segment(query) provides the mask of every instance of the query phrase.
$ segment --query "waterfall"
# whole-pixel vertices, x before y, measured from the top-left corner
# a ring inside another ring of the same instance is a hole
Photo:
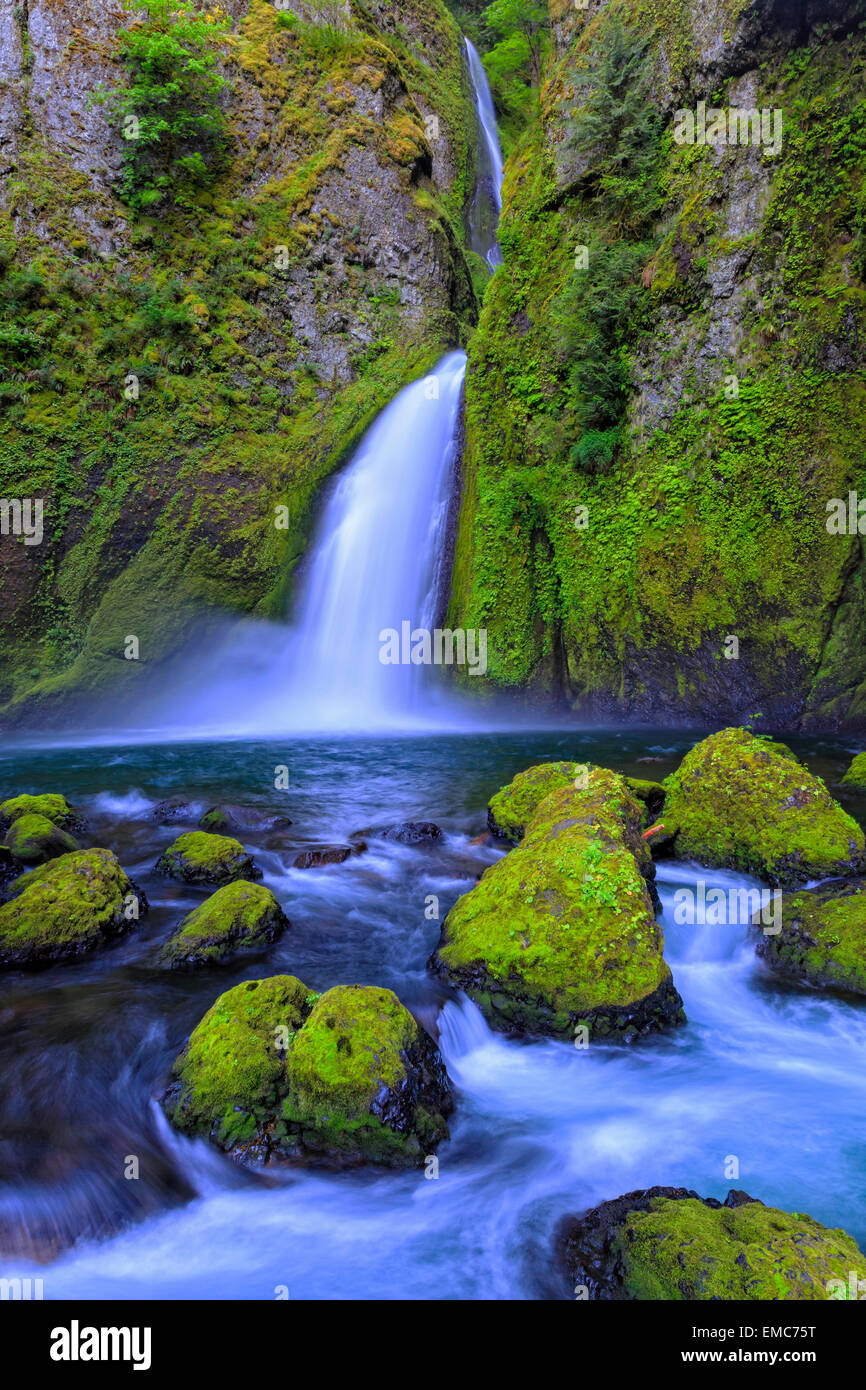
[[[383,722],[391,726],[417,714],[430,671],[422,665],[383,664],[381,632],[434,628],[441,585],[439,560],[444,551],[448,509],[453,490],[457,427],[466,358],[461,351],[444,356],[431,376],[406,387],[373,423],[348,469],[340,476],[321,516],[285,656],[286,680],[279,699],[292,721],[314,712],[317,726],[367,728]]]
[[[447,591],[449,508],[455,496],[455,459],[466,356],[458,350],[443,357],[431,376],[406,387],[372,424],[350,463],[331,486],[305,563],[290,625],[280,628],[242,622],[222,644],[199,660],[183,695],[176,684],[168,697],[170,711],[181,708],[199,731],[225,732],[394,730],[466,722],[466,715],[444,691],[441,673],[432,669],[429,656],[415,645],[413,634],[435,631]],[[493,268],[502,261],[495,235],[501,203],[502,162],[490,89],[478,53],[465,41],[478,114],[478,184],[470,220],[472,244]],[[466,634],[466,648],[432,651],[433,660],[455,658],[482,672],[475,634]],[[395,663],[382,637],[386,633],[399,634],[399,658]]]
[[[211,655],[199,661],[181,701],[177,687],[172,691],[170,709],[181,705],[198,730],[238,733],[396,730],[446,722],[451,706],[442,692],[441,672],[401,658],[398,664],[384,663],[382,633],[435,629],[450,576],[447,571],[449,512],[454,497],[458,425],[466,356],[457,350],[441,359],[430,375],[404,388],[371,425],[347,467],[331,483],[299,581],[293,612],[286,626],[242,621]]]
[[[477,150],[477,175],[475,192],[470,214],[470,238],[472,249],[485,258],[492,270],[501,263],[502,257],[496,235],[502,204],[501,192],[503,173],[503,161],[498,138],[498,130],[490,87],[481,58],[467,37],[465,41],[469,70],[473,88],[480,135]]]

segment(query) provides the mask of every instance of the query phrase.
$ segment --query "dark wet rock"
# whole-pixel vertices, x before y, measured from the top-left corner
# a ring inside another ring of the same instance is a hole
[[[224,963],[241,951],[260,950],[278,938],[291,925],[272,891],[262,885],[242,880],[238,880],[219,889],[184,919],[160,954],[159,963],[172,969],[193,969],[213,964]]]
[[[437,843],[443,839],[443,832],[439,826],[429,821],[411,821],[380,827],[371,827],[355,832],[350,837],[353,841],[366,837],[377,838],[412,846]]]
[[[187,824],[192,824],[196,817],[196,810],[193,804],[184,800],[173,798],[160,801],[150,812],[150,817],[160,825]]]
[[[292,825],[292,821],[286,816],[231,804],[220,804],[209,809],[202,817],[198,824],[200,829],[219,834],[236,832],[255,831],[263,832],[278,829],[286,829]]]
[[[343,863],[353,856],[363,853],[367,848],[366,842],[359,841],[350,845],[326,845],[309,848],[301,852],[295,857],[292,867],[299,869],[308,869]]]
[[[233,838],[194,831],[180,836],[160,857],[155,867],[156,871],[188,883],[225,884],[240,879],[250,880],[260,878],[262,873],[241,843]]]
[[[847,1288],[849,1271],[861,1265],[863,1257],[852,1238],[842,1230],[825,1228],[809,1216],[768,1207],[743,1191],[731,1190],[724,1203],[684,1188],[656,1187],[629,1193],[562,1222],[556,1238],[556,1254],[575,1290],[590,1299],[655,1301],[662,1300],[824,1300],[833,1296],[832,1285],[841,1279]]]

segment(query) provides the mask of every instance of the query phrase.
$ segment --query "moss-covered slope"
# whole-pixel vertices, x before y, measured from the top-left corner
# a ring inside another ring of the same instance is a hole
[[[860,534],[828,529],[828,504],[866,486],[862,446],[866,417],[863,181],[866,164],[866,33],[852,2],[821,0],[806,9],[752,0],[709,0],[708,4],[593,0],[585,9],[551,0],[556,46],[543,91],[541,116],[507,163],[501,240],[505,260],[488,291],[468,370],[466,480],[453,589],[452,620],[488,630],[488,675],[493,686],[561,698],[582,711],[720,720],[761,710],[790,725],[862,725],[865,713],[864,565]],[[714,108],[781,112],[782,146],[676,144],[674,114],[701,101]],[[647,49],[613,99],[599,86],[616,19]],[[631,93],[631,114],[618,125],[612,113]]]

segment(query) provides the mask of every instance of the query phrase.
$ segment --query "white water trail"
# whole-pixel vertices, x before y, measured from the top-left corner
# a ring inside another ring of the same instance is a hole
[[[496,236],[502,205],[503,159],[499,142],[497,124],[491,91],[482,59],[467,37],[465,43],[481,138],[477,150],[477,174],[475,195],[470,215],[470,225],[472,248],[484,257],[493,271],[503,261]]]

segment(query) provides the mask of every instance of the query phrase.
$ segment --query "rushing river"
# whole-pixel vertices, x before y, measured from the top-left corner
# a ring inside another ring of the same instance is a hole
[[[97,842],[112,847],[151,900],[151,910],[128,937],[75,965],[3,977],[0,998],[0,1064],[5,1084],[0,1110],[0,1275],[41,1275],[46,1298],[273,1298],[280,1285],[295,1299],[569,1297],[550,1259],[551,1235],[561,1215],[648,1184],[681,1184],[720,1198],[733,1186],[866,1239],[866,1010],[853,1001],[783,984],[763,971],[744,926],[675,925],[672,894],[699,879],[728,889],[747,879],[666,861],[658,864],[667,956],[687,1011],[687,1027],[628,1046],[511,1041],[491,1034],[473,1006],[447,993],[424,969],[439,927],[424,916],[428,894],[439,897],[441,916],[501,850],[470,841],[484,829],[486,800],[518,770],[544,758],[577,757],[650,778],[667,775],[698,733],[559,731],[415,738],[201,743],[5,750],[0,765],[3,790],[61,790],[86,810]],[[342,981],[390,986],[439,1038],[458,1100],[435,1180],[416,1172],[292,1170],[249,1174],[210,1147],[172,1134],[152,1099],[193,1026],[218,994],[247,977],[293,972],[317,992]],[[154,875],[151,866],[178,829],[154,824],[152,806],[166,796],[189,797],[202,808],[227,800],[287,813],[291,830],[244,836],[293,925],[264,958],[178,978],[155,968],[155,955],[178,919],[205,894]],[[341,865],[301,872],[288,866],[304,844],[411,817],[433,818],[447,831],[443,845],[414,849],[372,839],[369,852]],[[835,793],[851,749],[830,740],[791,740]],[[290,791],[272,789],[277,765],[290,768]],[[139,1179],[123,1177],[131,1155],[139,1159]],[[864,810],[856,797],[841,795],[854,815]],[[733,1156],[740,1176],[725,1176]]]

